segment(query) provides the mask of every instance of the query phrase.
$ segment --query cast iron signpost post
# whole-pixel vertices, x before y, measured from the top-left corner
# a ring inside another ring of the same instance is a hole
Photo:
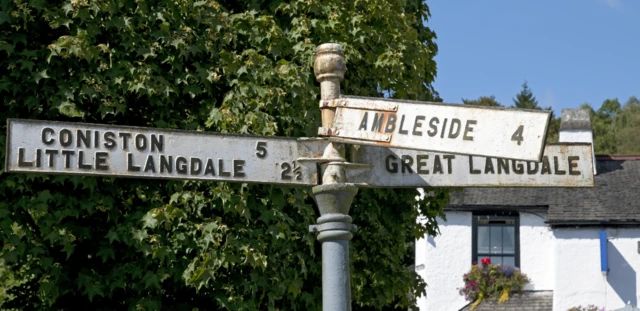
[[[323,310],[327,311],[331,310],[344,311],[351,310],[351,299],[349,261],[349,242],[352,237],[352,219],[348,214],[353,199],[358,192],[358,188],[352,183],[348,183],[346,176],[344,152],[344,147],[331,142],[327,147],[325,154],[326,161],[322,180],[323,184],[312,188],[312,193],[321,215],[317,220],[317,225],[310,226],[310,230],[318,232],[317,238],[322,244],[322,276]],[[342,54],[342,46],[335,44],[322,44],[317,49],[317,54],[314,66],[314,72],[321,88],[321,100],[329,101],[340,97],[340,82],[343,78],[346,69]],[[322,107],[322,126],[332,128],[335,113],[335,107]]]
[[[318,47],[314,70],[321,89],[322,126],[318,132],[326,138],[289,138],[250,136],[122,126],[12,119],[8,120],[7,150],[5,172],[14,172],[173,179],[183,179],[313,186],[312,193],[321,214],[310,230],[318,233],[317,238],[322,244],[322,265],[323,311],[351,311],[349,260],[349,244],[354,226],[348,213],[352,202],[360,187],[593,187],[593,165],[590,144],[559,144],[543,147],[549,116],[549,112],[493,109],[369,98],[345,97],[340,96],[340,83],[346,70],[341,47],[336,44],[323,44]],[[352,148],[350,160],[345,157],[346,147]]]

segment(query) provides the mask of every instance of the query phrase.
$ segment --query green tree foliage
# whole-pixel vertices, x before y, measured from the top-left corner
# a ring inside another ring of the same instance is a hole
[[[621,154],[636,154],[640,153],[640,127],[640,101],[635,97],[631,97],[617,113],[616,112],[614,125],[615,127],[614,132],[616,136],[616,153]]]
[[[319,123],[319,88],[312,71],[316,45],[332,41],[343,45],[348,69],[342,92],[353,95],[376,96],[382,89],[399,98],[429,100],[437,98],[431,84],[436,73],[434,33],[424,26],[430,11],[421,0],[292,0],[288,1],[212,0],[110,0],[0,0],[0,119],[15,118],[73,121],[263,135],[314,136]],[[3,308],[43,310],[320,310],[321,273],[319,244],[307,228],[318,216],[305,188],[187,181],[167,181],[52,175],[0,174],[0,234],[3,243],[2,258],[13,274],[0,288],[7,289]],[[448,192],[430,188],[425,199],[416,202],[417,190],[361,190],[351,209],[359,228],[351,247],[354,311],[410,306],[407,293],[424,291],[425,282],[406,267],[412,263],[411,242],[415,237],[437,233],[435,220],[448,198]],[[5,161],[6,124],[2,122],[0,130],[0,163]],[[419,212],[427,219],[427,225],[415,224]]]
[[[516,96],[513,100],[514,104],[512,107],[522,109],[543,109],[538,106],[538,102],[528,85],[526,80],[522,85],[522,89]]]
[[[558,141],[560,122],[560,118],[554,116],[552,109],[552,107],[548,107],[544,108],[538,106],[538,102],[532,91],[529,87],[527,81],[522,84],[522,89],[516,96],[513,100],[514,103],[513,108],[526,109],[545,110],[552,111],[552,114],[549,122],[549,126],[547,134],[546,142],[549,143],[556,142]]]
[[[596,111],[587,103],[582,105],[581,108],[585,108],[590,110],[594,139],[594,146],[596,154],[636,154],[640,153],[640,138],[638,134],[640,131],[640,101],[635,97],[630,97],[624,105],[621,105],[618,99],[608,99],[604,101],[600,108]]]
[[[497,107],[503,107],[500,103],[496,101],[495,96],[491,95],[493,96],[481,96],[477,99],[464,99],[463,97],[462,101],[464,105],[476,105],[480,106]]]

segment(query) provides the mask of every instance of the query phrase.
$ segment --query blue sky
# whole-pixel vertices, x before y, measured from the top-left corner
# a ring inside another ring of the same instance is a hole
[[[438,73],[434,86],[446,103],[462,103],[461,99],[492,95],[502,104],[508,106],[513,104],[512,99],[526,79],[541,107],[552,106],[558,116],[562,108],[575,108],[588,101],[597,110],[605,99],[617,97],[623,104],[631,96],[640,97],[640,0],[426,0],[433,16],[426,24],[436,32],[439,52],[436,58]]]

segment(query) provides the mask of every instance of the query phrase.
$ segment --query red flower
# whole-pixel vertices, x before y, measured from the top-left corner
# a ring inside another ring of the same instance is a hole
[[[486,257],[487,258],[482,258],[481,261],[482,264],[485,265],[489,265],[491,262],[490,258]]]

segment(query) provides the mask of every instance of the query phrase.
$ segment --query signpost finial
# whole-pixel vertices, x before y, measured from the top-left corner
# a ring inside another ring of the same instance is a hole
[[[314,64],[314,73],[317,79],[320,83],[321,102],[334,100],[340,97],[340,82],[344,77],[346,70],[346,65],[343,57],[342,48],[339,44],[331,43],[326,43],[318,46],[316,50],[316,58]],[[335,113],[335,107],[328,106],[326,107],[321,106],[323,127],[331,129]]]
[[[322,99],[334,99],[340,97],[340,82],[344,77],[346,70],[346,65],[343,57],[342,48],[339,44],[331,43],[326,43],[318,46],[316,50],[316,58],[314,64],[314,73],[317,79],[321,84],[321,93]]]

